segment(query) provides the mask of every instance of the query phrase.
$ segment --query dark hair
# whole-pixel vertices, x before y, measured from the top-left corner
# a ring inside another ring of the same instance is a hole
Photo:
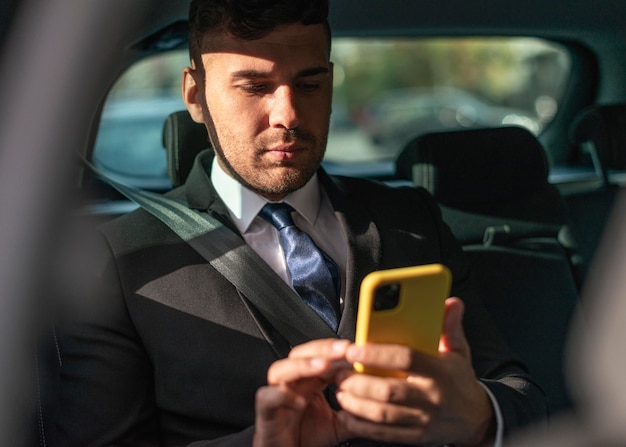
[[[197,66],[201,66],[200,59],[203,38],[208,34],[222,32],[243,40],[252,40],[259,39],[281,26],[293,24],[299,22],[306,25],[315,24],[324,24],[327,31],[330,52],[330,29],[328,23],[328,0],[191,0],[189,12],[189,36],[190,58],[196,62]]]

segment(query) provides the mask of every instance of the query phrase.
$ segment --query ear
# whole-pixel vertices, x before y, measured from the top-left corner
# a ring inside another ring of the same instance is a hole
[[[188,111],[193,120],[198,123],[204,123],[202,108],[204,101],[202,96],[204,93],[202,85],[197,78],[201,74],[196,70],[187,66],[183,71],[182,84],[182,96]]]

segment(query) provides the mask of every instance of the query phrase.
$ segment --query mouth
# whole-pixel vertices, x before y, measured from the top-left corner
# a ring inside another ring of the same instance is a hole
[[[289,161],[294,159],[305,152],[305,148],[294,144],[281,144],[276,146],[270,147],[265,149],[265,153],[274,161]]]

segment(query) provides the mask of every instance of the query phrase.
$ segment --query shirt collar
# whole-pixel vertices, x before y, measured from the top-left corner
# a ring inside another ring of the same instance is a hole
[[[268,201],[258,194],[245,187],[223,170],[215,156],[211,172],[211,180],[218,194],[228,209],[230,215],[238,229],[241,233],[245,233],[258,213]],[[303,187],[291,193],[282,200],[289,204],[313,226],[318,216],[320,205],[320,189],[317,174],[315,174]]]

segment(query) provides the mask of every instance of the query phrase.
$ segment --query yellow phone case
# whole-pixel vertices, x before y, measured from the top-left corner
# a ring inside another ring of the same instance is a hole
[[[448,268],[440,263],[371,272],[365,277],[361,285],[355,339],[356,345],[363,345],[369,342],[406,345],[413,349],[437,356],[445,308],[445,300],[449,297],[452,276]],[[391,302],[397,299],[397,304],[391,308],[375,309],[377,290],[385,290]],[[386,370],[374,370],[356,362],[355,371],[388,376],[405,376],[401,372]]]

